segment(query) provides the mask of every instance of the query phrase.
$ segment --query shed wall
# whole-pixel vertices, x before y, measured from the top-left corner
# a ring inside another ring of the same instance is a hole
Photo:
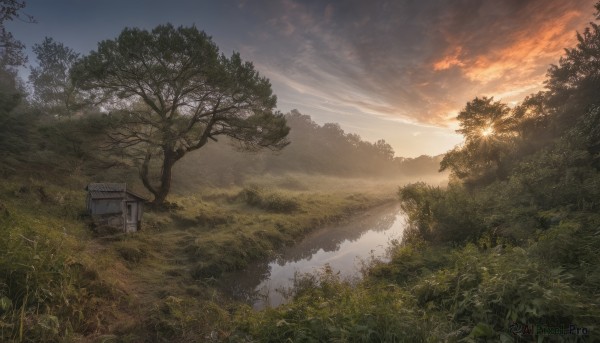
[[[91,214],[111,214],[122,213],[121,202],[123,201],[120,199],[93,199],[91,202]]]

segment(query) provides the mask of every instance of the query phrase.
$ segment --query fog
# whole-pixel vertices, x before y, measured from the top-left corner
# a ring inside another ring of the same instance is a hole
[[[264,183],[294,190],[322,189],[330,190],[357,189],[363,190],[393,187],[410,182],[422,181],[435,185],[443,185],[447,183],[448,173],[438,173],[441,156],[422,156],[415,158],[405,158],[396,156],[391,146],[383,140],[369,143],[356,134],[344,132],[338,124],[330,123],[318,126],[309,116],[294,110],[286,115],[288,125],[291,129],[288,137],[290,144],[280,151],[265,150],[257,152],[242,151],[231,139],[221,139],[217,142],[212,141],[201,149],[185,156],[174,168],[173,191],[180,193],[191,193],[207,187],[217,187],[240,186],[249,182],[256,183]]]

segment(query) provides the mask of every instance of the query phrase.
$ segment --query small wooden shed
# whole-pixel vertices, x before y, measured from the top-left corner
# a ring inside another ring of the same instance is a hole
[[[125,232],[135,232],[141,229],[141,224],[143,212],[143,205],[147,200],[142,196],[128,190],[125,183],[89,183],[86,188],[87,192],[88,190],[86,207],[94,222],[94,224],[100,226],[105,225],[121,229]]]

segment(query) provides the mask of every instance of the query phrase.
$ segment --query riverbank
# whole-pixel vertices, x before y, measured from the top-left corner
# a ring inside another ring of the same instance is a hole
[[[493,210],[495,220],[504,215],[507,224],[502,231],[489,230],[475,239],[459,241],[441,241],[439,237],[457,238],[456,233],[466,233],[464,222],[482,217],[481,207],[463,205],[467,201],[477,204],[486,204],[499,198],[497,192],[468,193],[458,185],[443,189],[417,184],[404,187],[399,193],[410,224],[402,242],[393,248],[391,262],[371,265],[363,282],[353,284],[342,279],[331,269],[325,268],[317,275],[297,280],[294,300],[280,307],[257,312],[248,307],[239,309],[233,321],[237,326],[230,332],[229,341],[264,342],[301,341],[400,342],[597,342],[600,338],[597,322],[600,314],[597,295],[600,283],[598,268],[600,239],[600,216],[597,212],[569,210],[562,208],[536,212],[539,227],[522,227],[528,216],[511,217],[514,213],[503,213]],[[500,201],[510,201],[507,196]]]
[[[225,189],[214,189],[198,194],[172,197],[173,209],[165,212],[147,212],[144,217],[143,230],[135,234],[100,235],[91,232],[82,219],[85,192],[73,181],[69,187],[28,180],[15,179],[1,184],[2,217],[0,225],[7,233],[0,244],[7,253],[0,266],[10,285],[11,298],[2,298],[1,321],[9,328],[2,333],[4,340],[17,339],[21,335],[49,341],[54,337],[68,337],[75,339],[114,341],[199,341],[207,337],[224,338],[232,329],[231,313],[237,312],[238,305],[230,301],[214,287],[214,282],[222,272],[242,268],[255,259],[271,256],[281,248],[293,244],[312,230],[327,224],[341,221],[356,213],[395,200],[394,195],[383,191],[368,191],[354,185],[331,190],[306,187],[295,189],[256,183]],[[46,309],[42,314],[34,309],[43,305]],[[49,275],[48,270],[58,271]]]

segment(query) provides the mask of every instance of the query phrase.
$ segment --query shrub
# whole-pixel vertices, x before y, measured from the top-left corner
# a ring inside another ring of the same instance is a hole
[[[402,208],[407,214],[410,226],[404,238],[409,240],[413,237],[420,237],[428,241],[437,242],[455,242],[474,241],[479,238],[484,228],[480,215],[479,205],[472,195],[463,187],[452,183],[447,189],[429,186],[421,182],[401,187],[398,192]]]
[[[245,188],[239,193],[238,197],[242,198],[248,205],[260,208],[264,210],[272,212],[287,213],[293,212],[299,208],[299,203],[295,200],[276,192],[270,192],[257,186],[250,186]]]

